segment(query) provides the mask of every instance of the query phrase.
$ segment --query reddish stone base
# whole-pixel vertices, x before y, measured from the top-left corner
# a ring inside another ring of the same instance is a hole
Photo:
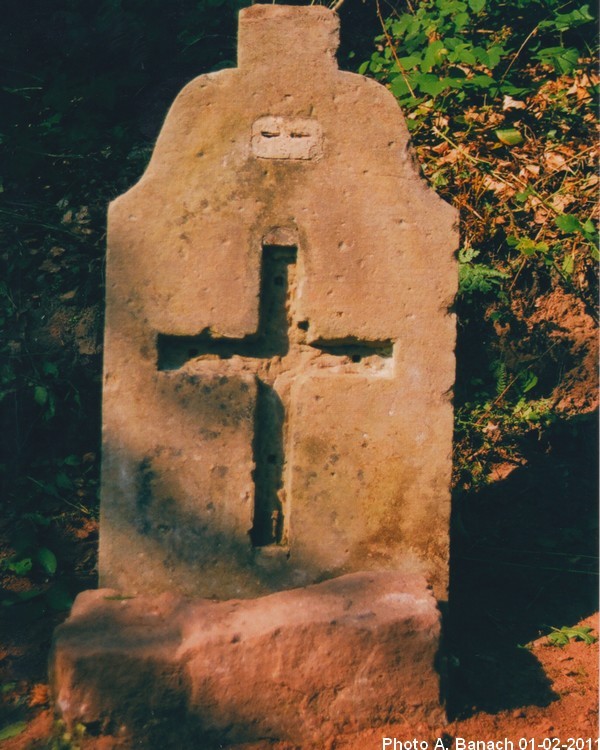
[[[80,593],[68,620],[56,630],[51,663],[51,678],[57,706],[68,725],[81,722],[93,730],[146,738],[144,747],[164,746],[165,737],[205,748],[261,739],[285,739],[299,744],[395,721],[436,724],[444,723],[439,695],[440,681],[436,666],[441,623],[435,600],[421,577],[387,572],[351,574],[313,586],[277,593],[260,599],[223,601],[187,600],[171,594],[124,599],[109,589]]]

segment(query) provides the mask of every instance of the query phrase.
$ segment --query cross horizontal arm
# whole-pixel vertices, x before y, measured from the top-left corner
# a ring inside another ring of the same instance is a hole
[[[218,338],[205,334],[192,337],[186,336],[174,336],[159,334],[157,339],[158,371],[175,370],[184,366],[188,361],[210,355],[223,359],[229,359],[234,356],[256,359],[269,359],[277,356],[284,357],[288,351],[288,341],[281,339],[274,339],[268,336],[256,334],[241,338]],[[302,345],[329,355],[347,358],[354,362],[360,362],[363,358],[376,356],[385,360],[393,356],[393,340],[364,340],[348,338],[341,340],[328,341],[320,340]]]

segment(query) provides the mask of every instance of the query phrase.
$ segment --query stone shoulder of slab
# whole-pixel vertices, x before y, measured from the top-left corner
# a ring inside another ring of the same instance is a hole
[[[137,191],[148,182],[157,177],[157,166],[169,159],[169,144],[181,138],[182,124],[186,110],[195,111],[204,104],[202,100],[208,97],[214,87],[222,90],[232,86],[239,77],[240,72],[239,68],[230,68],[202,74],[189,81],[177,94],[167,112],[146,168],[138,180],[127,190],[115,198],[109,203],[108,212],[108,221],[116,217],[116,213],[134,198]],[[190,108],[190,99],[196,99]]]
[[[443,199],[429,184],[423,174],[421,165],[417,158],[411,142],[405,116],[398,102],[392,93],[387,87],[375,80],[366,76],[348,71],[337,71],[340,82],[349,87],[360,86],[362,90],[361,94],[371,97],[371,107],[380,114],[377,118],[377,126],[383,128],[385,123],[392,132],[391,135],[398,141],[404,151],[403,156],[405,160],[409,161],[418,180],[416,184],[428,198],[426,199],[436,204],[428,208],[428,213],[436,214],[440,225],[444,227],[444,231],[452,232],[450,244],[453,251],[457,248],[459,212],[453,205]]]

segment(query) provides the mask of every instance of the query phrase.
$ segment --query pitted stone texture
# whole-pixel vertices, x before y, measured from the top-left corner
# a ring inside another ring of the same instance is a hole
[[[370,79],[337,70],[335,58],[338,17],[323,7],[252,6],[240,13],[239,68],[198,77],[184,88],[169,112],[148,169],[138,184],[111,204],[109,222],[103,423],[104,448],[100,545],[100,584],[131,593],[174,591],[190,596],[251,597],[363,569],[422,570],[440,599],[446,598],[455,320],[448,311],[457,287],[455,212],[424,184],[411,158],[404,120],[391,93]]]
[[[330,736],[390,722],[443,724],[443,713],[439,703],[439,677],[435,667],[439,636],[439,615],[434,598],[422,578],[389,573],[353,574],[307,588],[277,593],[261,599],[218,602],[185,600],[171,594],[123,600],[107,589],[79,594],[69,620],[56,630],[51,672],[57,706],[69,725],[79,722],[122,734],[134,733],[139,743],[145,726],[151,732],[148,747],[162,747],[162,720],[173,743],[179,730],[196,748],[270,738],[286,739],[293,742],[316,742]]]

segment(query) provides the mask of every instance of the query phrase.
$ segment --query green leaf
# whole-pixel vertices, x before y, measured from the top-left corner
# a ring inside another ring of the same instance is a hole
[[[399,60],[400,64],[404,70],[410,70],[416,67],[421,64],[422,59],[420,55],[408,55],[410,56],[400,57]]]
[[[421,66],[421,70],[424,74],[430,72],[435,65],[440,63],[447,51],[442,40],[436,40],[427,47]]]
[[[465,85],[476,88],[481,88],[486,89],[490,87],[496,83],[493,78],[487,75],[475,75],[474,77],[465,79]]]
[[[36,512],[26,513],[22,516],[23,520],[27,520],[32,522],[33,524],[40,525],[46,527],[50,525],[50,519],[40,513]]]
[[[25,602],[30,601],[34,599],[44,593],[43,590],[37,589],[30,589],[27,591],[22,591],[17,593],[17,597],[19,602]]]
[[[523,137],[519,130],[515,128],[510,128],[508,129],[500,129],[495,131],[497,137],[499,141],[505,145],[510,146],[514,146],[518,145],[524,141]]]
[[[585,5],[575,9],[569,13],[564,14],[556,13],[556,14],[552,22],[559,31],[564,31],[571,28],[575,28],[583,24],[594,21],[594,17],[589,12],[589,5]]]
[[[56,611],[63,611],[69,609],[72,605],[73,601],[71,596],[65,585],[61,583],[57,583],[45,593],[45,601],[50,605],[50,607]]]
[[[537,242],[528,237],[519,239],[519,240],[516,246],[521,253],[526,256],[531,256],[539,252],[545,254],[549,252],[549,245],[545,242]]]
[[[531,256],[535,254],[536,250],[536,245],[534,241],[528,238],[524,238],[519,241],[517,248],[523,255],[527,256]]]
[[[59,371],[57,367],[54,363],[48,362],[44,362],[42,366],[43,372],[48,375],[57,376]]]
[[[597,234],[595,225],[591,219],[587,219],[585,223],[582,225],[582,229],[583,233],[591,237],[595,237]]]
[[[563,273],[567,276],[571,276],[573,272],[574,268],[574,259],[572,255],[567,255],[563,258],[562,269]]]
[[[597,637],[591,634],[592,628],[583,626],[573,627],[564,626],[561,628],[551,628],[552,632],[547,637],[551,644],[560,647],[567,645],[570,640],[580,640],[590,645],[597,641]]]
[[[417,83],[420,90],[424,93],[435,97],[447,88],[447,79],[439,79],[436,75],[427,73],[420,75],[417,79]]]
[[[555,71],[561,75],[569,74],[577,67],[579,58],[579,53],[577,49],[573,48],[555,47],[541,49],[534,57],[542,63],[553,65]]]
[[[0,732],[0,741],[12,738],[17,736],[25,730],[27,726],[27,722],[17,722],[4,727]]]
[[[473,248],[468,246],[460,249],[458,253],[458,259],[460,263],[467,263],[472,261],[476,257],[481,253]]]
[[[458,13],[454,18],[454,22],[456,30],[461,30],[469,23],[470,17],[468,13]]]
[[[471,10],[475,13],[480,13],[484,9],[486,0],[468,0],[468,4]]]
[[[538,376],[531,372],[527,372],[526,379],[521,392],[526,393],[535,387],[538,382]]]
[[[525,203],[532,193],[530,186],[526,186],[528,187],[523,191],[515,194],[515,200],[519,203]]]
[[[47,403],[48,399],[48,393],[47,389],[42,386],[36,386],[34,392],[34,400],[39,406],[43,406]]]
[[[403,75],[398,75],[391,81],[390,88],[393,94],[398,98],[404,96],[409,93],[409,88],[406,80]]]
[[[33,563],[32,559],[28,557],[14,562],[9,562],[7,565],[8,569],[15,573],[16,575],[23,576],[27,574],[32,569]]]
[[[69,490],[73,488],[73,484],[69,477],[63,472],[59,472],[56,476],[55,479],[56,486],[61,489]]]
[[[555,223],[559,229],[568,234],[571,234],[582,230],[581,224],[578,218],[571,214],[561,214],[555,218]]]
[[[57,566],[57,559],[54,553],[50,549],[43,547],[38,550],[37,555],[37,559],[40,564],[48,574],[52,575],[56,572]]]
[[[448,57],[450,62],[471,66],[476,65],[477,61],[473,53],[470,45],[463,43],[454,46],[451,53]]]
[[[488,56],[489,60],[488,65],[490,69],[494,68],[498,65],[502,58],[505,54],[505,49],[498,45],[492,45],[488,50]]]

